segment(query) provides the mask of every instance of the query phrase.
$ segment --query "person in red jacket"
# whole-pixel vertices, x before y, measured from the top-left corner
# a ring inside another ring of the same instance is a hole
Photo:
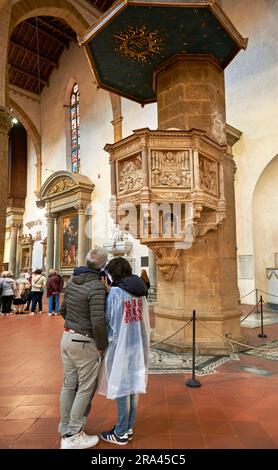
[[[51,316],[54,309],[55,309],[55,316],[59,315],[58,314],[59,309],[60,305],[60,294],[63,288],[63,278],[59,275],[55,269],[50,269],[48,278],[47,282],[47,286],[48,308],[48,315]],[[54,305],[54,301],[55,303],[55,308]]]

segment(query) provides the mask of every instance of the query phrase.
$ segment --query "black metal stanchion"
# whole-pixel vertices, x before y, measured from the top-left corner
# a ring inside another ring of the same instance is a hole
[[[257,288],[255,289],[256,293],[256,313],[259,313],[258,307],[259,299],[259,292]]]
[[[192,330],[193,334],[192,335],[192,378],[186,381],[186,384],[187,386],[196,388],[197,387],[201,387],[201,383],[196,379],[195,378],[195,363],[196,343],[196,313],[194,309],[193,312],[193,317],[192,322],[193,320]]]
[[[261,321],[261,331],[258,335],[258,337],[265,338],[267,338],[267,336],[268,335],[264,334],[263,327],[263,300],[261,295],[260,297],[260,305]]]

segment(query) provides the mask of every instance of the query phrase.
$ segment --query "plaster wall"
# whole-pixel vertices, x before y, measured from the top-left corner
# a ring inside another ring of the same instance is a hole
[[[278,144],[277,121],[275,117],[278,98],[278,33],[277,29],[278,11],[278,2],[273,0],[222,0],[223,8],[242,35],[249,38],[248,49],[244,52],[240,52],[226,70],[226,102],[227,122],[244,133],[239,142],[234,145],[233,151],[237,168],[235,179],[236,212],[237,220],[237,239],[238,255],[254,255],[253,227],[256,219],[260,220],[261,216],[257,208],[252,207],[255,187],[260,176],[264,169],[277,153]],[[240,294],[243,295],[256,287],[261,288],[260,283],[264,275],[266,266],[258,260],[264,257],[263,250],[255,250],[255,274],[253,279],[239,279]],[[274,219],[277,214],[277,209],[274,202],[269,201],[269,209],[273,214]],[[245,298],[246,303],[255,301],[254,294]],[[260,225],[264,233],[269,228]]]

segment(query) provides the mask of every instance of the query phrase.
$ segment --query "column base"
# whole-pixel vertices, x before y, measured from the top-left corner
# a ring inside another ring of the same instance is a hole
[[[208,355],[229,355],[234,352],[237,352],[244,348],[236,344],[231,345],[229,338],[237,341],[246,343],[241,336],[240,331],[240,313],[236,310],[232,312],[225,312],[225,316],[219,314],[209,318],[207,314],[206,318],[199,315],[199,319],[212,330],[218,334],[223,336],[227,335],[227,340],[215,334],[207,329],[197,321],[196,324],[196,350],[197,354]],[[160,342],[180,329],[191,318],[190,314],[182,319],[173,318],[162,315],[156,312],[155,315],[155,327],[152,333],[151,338],[152,343]],[[168,352],[177,353],[192,352],[192,322],[178,333],[157,346],[157,348]]]

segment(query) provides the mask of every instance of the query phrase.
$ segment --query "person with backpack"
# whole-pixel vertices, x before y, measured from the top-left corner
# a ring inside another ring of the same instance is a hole
[[[7,271],[2,274],[4,278],[2,282],[2,312],[5,316],[10,314],[11,312],[11,307],[16,291],[16,283],[14,279],[13,278],[13,274],[11,271]]]
[[[64,283],[63,280],[62,276],[58,275],[57,271],[54,269],[50,269],[48,278],[47,282],[47,286],[48,308],[48,315],[51,316],[54,309],[55,311],[55,316],[59,315],[58,314],[60,303],[60,294],[63,288]]]

